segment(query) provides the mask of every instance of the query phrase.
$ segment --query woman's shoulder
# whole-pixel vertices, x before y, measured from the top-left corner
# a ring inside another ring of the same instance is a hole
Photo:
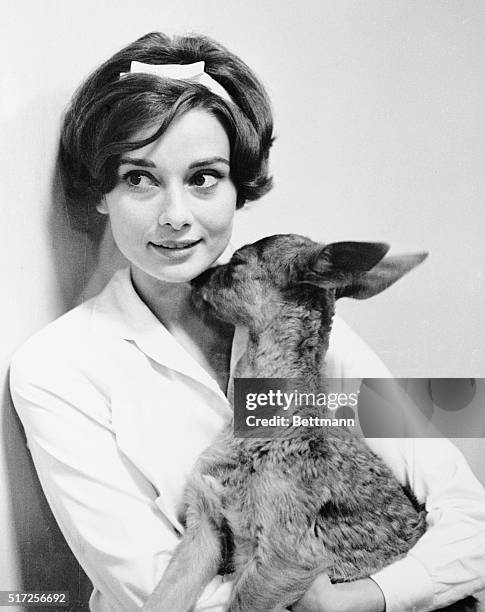
[[[98,294],[84,301],[52,321],[31,335],[15,352],[11,362],[13,367],[23,364],[39,363],[39,361],[57,362],[78,364],[86,359],[91,360],[109,341],[110,336],[114,338],[112,331],[117,329],[122,310],[120,292],[129,277],[126,270],[119,270]]]
[[[97,365],[95,364],[97,351],[93,346],[89,327],[90,315],[92,304],[83,303],[43,327],[24,342],[15,352],[10,363],[10,390],[16,406],[20,406],[22,397],[41,396],[47,392],[56,394],[67,385],[74,388],[84,385],[96,376]]]
[[[70,352],[70,349],[77,340],[83,336],[86,329],[89,325],[89,314],[90,308],[88,303],[83,303],[58,317],[45,325],[28,337],[24,342],[17,350],[14,355],[14,360],[31,355],[38,355],[39,353],[44,355],[51,354],[60,350],[65,354]]]
[[[353,378],[357,379],[368,378],[387,378],[392,377],[390,371],[374,351],[343,319],[336,315],[333,320],[332,328],[329,341],[329,346],[326,357],[326,375],[330,378]]]
[[[107,300],[103,298],[104,292],[80,304],[41,328],[24,342],[14,353],[10,363],[9,382],[13,403],[24,425],[43,415],[46,409],[51,412],[58,411],[65,415],[75,412],[84,413],[96,421],[106,423],[109,419],[107,399],[113,386],[115,364],[123,342],[113,334],[105,333],[100,310],[105,316]]]
[[[88,418],[91,422],[108,426],[111,420],[108,398],[113,378],[100,335],[93,333],[92,324],[93,311],[96,305],[96,298],[74,308],[42,328],[25,341],[14,354],[10,362],[9,385],[12,401],[26,431],[33,435],[46,436],[46,440],[50,439],[49,427],[56,431],[56,418],[71,419]]]

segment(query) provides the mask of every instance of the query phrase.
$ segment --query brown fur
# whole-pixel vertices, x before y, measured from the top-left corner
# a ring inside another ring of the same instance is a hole
[[[327,571],[332,581],[349,581],[368,576],[405,554],[426,531],[426,512],[398,482],[386,466],[365,443],[343,428],[292,428],[276,439],[234,439],[230,422],[213,445],[201,455],[186,490],[186,525],[187,531],[146,610],[162,612],[188,612],[204,586],[224,564],[235,572],[230,612],[272,612],[291,605],[303,595],[317,575]],[[308,391],[325,389],[320,374],[328,345],[335,300],[343,295],[360,299],[379,293],[424,259],[425,254],[383,258],[388,245],[368,243],[337,243],[325,247],[299,235],[280,235],[263,239],[236,252],[229,264],[208,271],[194,282],[194,298],[201,308],[209,304],[212,312],[223,321],[249,327],[249,344],[243,368],[236,373],[239,377],[300,378]],[[475,610],[475,600],[471,598],[446,610]],[[321,408],[305,407],[299,413],[322,416]]]

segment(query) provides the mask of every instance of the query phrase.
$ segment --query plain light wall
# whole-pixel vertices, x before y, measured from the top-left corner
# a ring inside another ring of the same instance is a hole
[[[18,1],[2,8],[0,99],[2,186],[1,262],[4,291],[0,307],[3,323],[0,363],[4,388],[0,432],[4,448],[0,458],[0,589],[21,588],[26,552],[32,554],[32,538],[46,547],[52,528],[23,444],[22,433],[11,407],[5,382],[10,355],[29,335],[71,307],[82,290],[88,293],[110,276],[112,248],[107,237],[98,269],[91,243],[71,231],[54,173],[60,115],[76,85],[99,63],[128,42],[153,29],[173,33],[200,31],[212,36],[237,52],[263,78],[274,104],[277,136],[271,161],[276,187],[265,199],[238,214],[234,239],[235,246],[275,232],[299,232],[324,241],[356,239],[388,241],[396,251],[429,250],[429,260],[388,292],[368,302],[342,302],[339,312],[371,345],[396,375],[404,377],[485,377],[485,249],[484,245],[485,93],[485,8],[481,0],[415,1],[230,0],[181,1],[73,0]],[[485,449],[481,440],[460,440],[475,472],[485,481]]]

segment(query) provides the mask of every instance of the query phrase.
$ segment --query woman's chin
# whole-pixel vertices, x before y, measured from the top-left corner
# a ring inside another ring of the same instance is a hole
[[[148,257],[137,258],[139,261],[131,260],[132,266],[138,269],[142,274],[162,283],[189,283],[201,274],[208,269],[220,264],[225,255],[227,257],[226,251],[222,251],[218,249],[213,252],[208,251],[204,252],[202,249],[195,247],[194,252],[183,252],[185,251],[176,252],[166,251],[161,248],[150,247],[150,253]]]
[[[162,283],[170,283],[179,284],[189,283],[196,278],[211,266],[211,260],[206,265],[202,265],[198,262],[192,265],[188,262],[184,264],[169,266],[163,269],[153,269],[147,273]]]

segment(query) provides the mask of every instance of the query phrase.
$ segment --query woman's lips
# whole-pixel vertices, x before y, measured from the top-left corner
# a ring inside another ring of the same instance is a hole
[[[182,240],[173,241],[169,240],[157,243],[150,242],[149,247],[158,257],[162,258],[164,262],[173,261],[179,262],[184,261],[191,257],[198,244],[202,242],[202,238],[194,241]]]
[[[151,243],[154,247],[166,250],[187,250],[193,247],[199,243],[201,239],[193,241],[185,240],[184,241],[180,240],[174,241],[168,240],[157,243]]]

